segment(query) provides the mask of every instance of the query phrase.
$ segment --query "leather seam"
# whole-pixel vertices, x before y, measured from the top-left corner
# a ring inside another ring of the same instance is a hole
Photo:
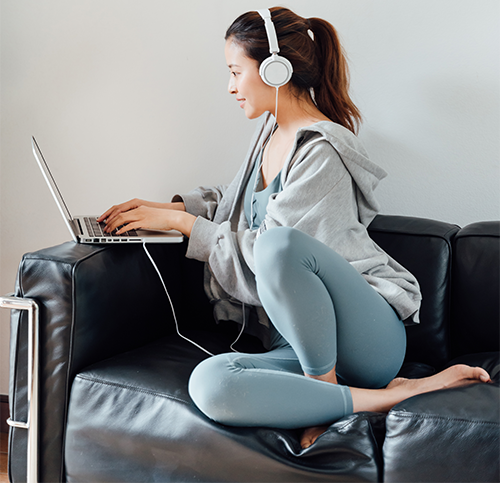
[[[116,387],[123,389],[127,389],[142,393],[160,397],[177,401],[185,404],[191,406],[190,402],[184,400],[175,396],[169,395],[155,391],[152,391],[135,386],[112,382],[80,374],[78,374],[74,379],[81,379],[87,381],[109,386]]]
[[[356,415],[356,418],[350,418],[346,421],[341,424],[337,423],[331,423],[337,425],[338,425],[338,429],[345,429],[353,425],[357,422],[361,420],[369,423],[371,428],[371,422],[375,414],[377,419],[385,419],[386,416],[381,413],[364,411],[363,412],[353,413],[350,416]]]
[[[82,263],[105,251],[111,247],[108,246],[101,246],[82,257],[72,261],[54,260],[49,257],[43,260],[62,264],[60,265],[69,265],[71,281],[71,319],[69,331],[69,340],[67,356],[67,364],[65,378],[65,386],[64,391],[65,395],[64,406],[64,417],[62,427],[61,465],[60,472],[60,481],[66,481],[65,475],[66,471],[65,466],[65,456],[66,436],[68,412],[69,408],[70,392],[74,380],[69,380],[73,365],[73,359],[74,341],[76,321],[76,299],[75,295],[76,289],[75,283],[76,271]]]
[[[423,238],[438,239],[443,241],[447,244],[451,246],[452,239],[456,237],[461,228],[457,225],[451,227],[446,231],[442,233],[423,233],[407,231],[402,231],[392,228],[380,228],[376,227],[370,228],[370,224],[368,227],[368,232],[371,233],[400,236],[409,237]],[[380,215],[383,216],[389,216],[387,215]]]
[[[411,413],[400,411],[391,411],[388,416],[393,415],[410,419],[412,418],[421,419],[436,419],[448,421],[453,422],[458,422],[478,424],[485,425],[490,425],[499,426],[500,423],[488,421],[473,420],[460,418],[455,418],[443,416],[436,415],[422,414]]]
[[[44,261],[57,263],[63,265],[77,266],[81,262],[111,248],[107,246],[102,246],[87,254],[82,256],[77,259],[69,260],[67,261],[63,259],[55,257],[45,256],[38,257],[30,256],[35,254],[37,252],[28,253],[23,256],[23,260],[36,261]],[[73,243],[76,245],[79,243],[75,242]]]

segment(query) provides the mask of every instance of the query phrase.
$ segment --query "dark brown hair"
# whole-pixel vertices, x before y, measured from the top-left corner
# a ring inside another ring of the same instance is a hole
[[[287,8],[275,7],[270,9],[278,40],[281,55],[287,58],[293,66],[293,73],[290,83],[300,94],[314,88],[314,99],[319,110],[330,119],[355,133],[361,120],[361,114],[349,96],[349,73],[346,58],[335,29],[329,22],[319,18],[304,19]],[[230,39],[243,47],[247,56],[260,63],[270,55],[268,41],[263,19],[258,12],[252,11],[242,15],[235,20],[226,32],[225,39]],[[314,40],[308,35],[308,30],[312,31]]]

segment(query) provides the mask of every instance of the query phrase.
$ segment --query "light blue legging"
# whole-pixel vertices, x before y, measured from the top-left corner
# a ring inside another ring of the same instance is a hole
[[[379,388],[388,384],[396,375],[402,364],[406,347],[406,338],[403,324],[393,309],[344,258],[319,241],[295,229],[282,227],[269,230],[259,237],[254,248],[257,286],[260,299],[274,326],[274,331],[271,350],[263,354],[227,353],[206,359],[195,368],[189,382],[189,392],[197,407],[211,419],[226,425],[276,427],[291,429],[329,424],[353,412],[351,393],[348,387]],[[335,367],[339,385],[304,377],[304,373],[315,375],[325,374]]]

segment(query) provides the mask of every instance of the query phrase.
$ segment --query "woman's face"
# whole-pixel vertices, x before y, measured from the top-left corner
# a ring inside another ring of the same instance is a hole
[[[259,74],[259,67],[258,62],[245,56],[243,48],[229,38],[226,42],[225,49],[226,62],[230,70],[230,79],[228,87],[228,93],[236,95],[236,100],[240,103],[240,107],[243,108],[248,119],[254,119],[260,116],[267,111],[274,112],[275,98],[275,88],[269,86],[263,82]]]

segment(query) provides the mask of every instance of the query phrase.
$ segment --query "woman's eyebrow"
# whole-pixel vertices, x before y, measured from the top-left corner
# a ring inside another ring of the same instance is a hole
[[[228,64],[228,68],[238,67],[242,67],[240,65],[236,64]]]

